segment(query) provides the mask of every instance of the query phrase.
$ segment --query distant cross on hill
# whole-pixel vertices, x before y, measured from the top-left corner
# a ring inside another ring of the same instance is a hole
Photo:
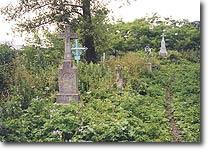
[[[167,53],[165,43],[165,38],[164,40],[165,34],[164,33],[160,36],[162,36],[161,45],[159,53],[160,56],[165,57],[167,56]]]

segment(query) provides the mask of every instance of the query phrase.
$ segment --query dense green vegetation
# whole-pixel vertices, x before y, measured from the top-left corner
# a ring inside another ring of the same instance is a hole
[[[149,44],[149,45],[155,52],[159,51],[161,38],[162,33],[165,33],[166,46],[167,46],[169,50],[175,50],[180,52],[184,52],[191,51],[199,55],[200,43],[200,22],[190,22],[186,20],[180,20],[180,21],[169,18],[163,18],[156,16],[147,18],[137,19],[135,21],[126,23],[121,21],[114,24],[108,24],[102,25],[103,29],[107,30],[101,30],[102,36],[102,40],[105,45],[97,48],[98,52],[100,51],[104,51],[110,54],[116,55],[115,52],[118,55],[123,52],[132,51],[136,51],[144,49],[145,46]],[[99,38],[94,40],[96,41],[100,39]]]
[[[4,96],[8,95],[9,87],[9,86],[12,82],[13,80],[13,76],[12,76],[14,68],[13,58],[15,57],[15,52],[12,48],[7,45],[0,45],[0,96]]]
[[[68,105],[59,105],[55,104],[57,89],[57,65],[47,60],[47,65],[39,65],[35,64],[36,58],[26,59],[27,48],[16,59],[14,63],[18,64],[15,70],[15,84],[11,86],[10,96],[2,98],[1,105],[1,140],[9,142],[61,142],[65,141],[80,142],[90,141],[103,142],[127,141],[138,142],[170,142],[175,140],[171,132],[170,123],[167,115],[165,112],[165,97],[166,87],[170,85],[173,97],[173,101],[172,105],[174,109],[173,113],[178,128],[181,132],[182,142],[200,142],[200,101],[199,97],[200,91],[199,87],[200,77],[199,64],[182,58],[184,56],[176,52],[172,55],[176,56],[178,61],[173,63],[171,59],[161,59],[155,53],[152,59],[153,63],[159,67],[153,69],[153,73],[149,74],[145,71],[144,62],[145,57],[143,52],[129,53],[120,58],[109,60],[104,63],[96,64],[86,64],[81,62],[78,66],[79,72],[79,87],[81,94],[81,102]],[[118,90],[115,85],[115,66],[120,63],[123,67],[123,72],[126,83],[123,91]],[[46,49],[41,60],[44,62],[49,57],[44,57],[47,53]],[[174,76],[174,83],[170,80]]]

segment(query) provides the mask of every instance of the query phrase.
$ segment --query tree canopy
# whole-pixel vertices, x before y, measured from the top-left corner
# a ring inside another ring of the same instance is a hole
[[[94,44],[94,38],[92,34],[93,28],[91,16],[94,15],[95,10],[104,10],[104,5],[100,1],[82,0],[45,0],[46,1],[38,0],[30,0],[32,1],[24,0],[19,0],[17,5],[13,5],[11,4],[1,9],[1,13],[6,16],[8,21],[15,20],[19,29],[25,31],[31,31],[31,30],[55,23],[58,27],[63,28],[63,24],[73,24],[73,20],[79,19],[83,21],[83,25],[84,45],[89,48],[86,53],[86,59],[89,63],[90,61],[97,62],[97,57]]]

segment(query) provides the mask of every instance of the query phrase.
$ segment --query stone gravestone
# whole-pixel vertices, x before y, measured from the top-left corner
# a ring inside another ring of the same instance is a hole
[[[147,55],[147,63],[145,64],[148,72],[151,73],[152,73],[152,65],[150,60],[151,54],[151,49],[148,44],[145,48],[145,51]]]
[[[159,55],[163,57],[166,57],[167,55],[167,50],[166,49],[164,36],[165,36],[163,32],[162,36],[161,47],[160,48]]]
[[[87,47],[80,47],[82,46],[79,47],[78,39],[75,39],[75,45],[72,49],[72,54],[73,52],[74,57],[77,62],[78,63],[80,59],[80,57],[82,53],[82,51],[84,51],[88,49]]]
[[[116,85],[119,90],[123,90],[124,86],[124,82],[123,77],[121,71],[122,69],[120,65],[117,65],[116,68]]]
[[[70,39],[77,39],[77,35],[72,33],[70,33],[70,26],[66,24],[65,33],[61,34],[64,38],[65,40],[65,48],[64,61],[62,65],[60,66],[58,74],[58,78],[59,92],[57,95],[57,103],[65,104],[68,103],[73,100],[79,101],[79,95],[77,77],[77,70],[75,66],[73,65],[71,49],[70,44]]]

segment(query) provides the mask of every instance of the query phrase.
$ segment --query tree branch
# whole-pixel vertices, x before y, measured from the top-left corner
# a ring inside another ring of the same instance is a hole
[[[83,8],[83,6],[81,5],[70,4],[66,4],[66,5],[79,8]]]
[[[73,14],[73,12],[81,16],[83,16],[83,14],[77,11],[71,11]]]

